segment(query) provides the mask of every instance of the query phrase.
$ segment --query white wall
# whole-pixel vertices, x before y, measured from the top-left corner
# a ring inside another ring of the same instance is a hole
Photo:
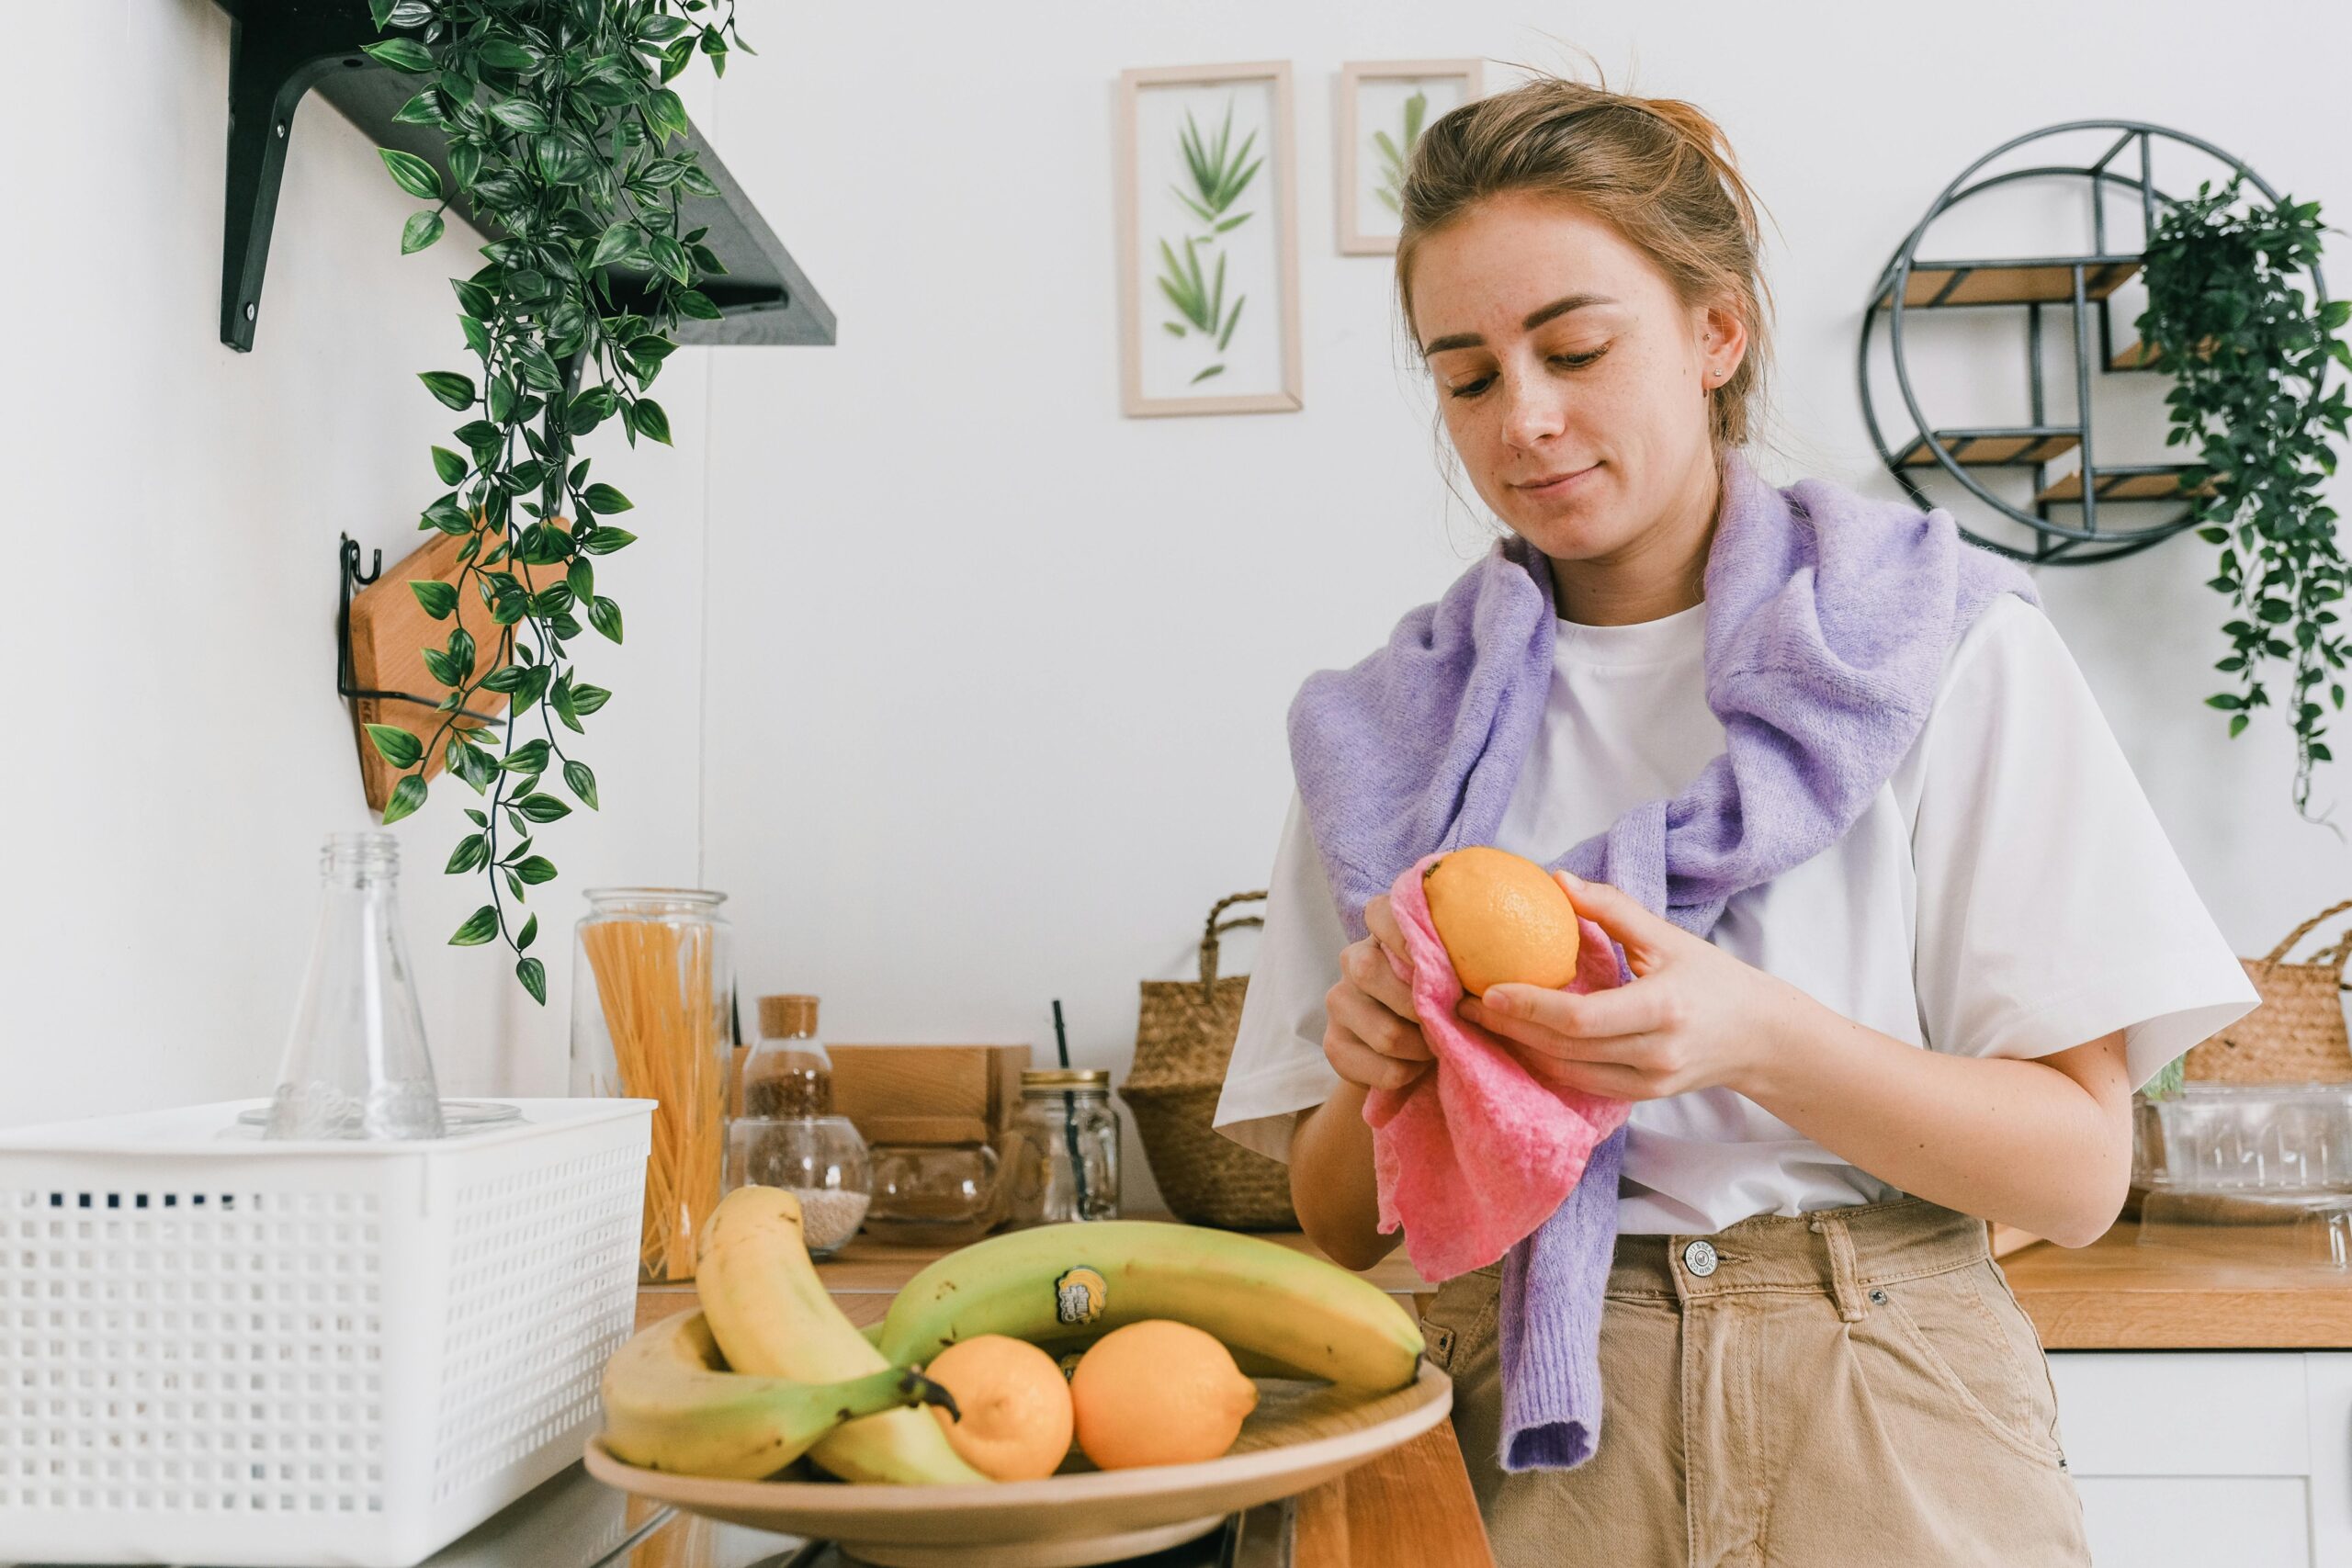
[[[10,159],[0,270],[9,301],[5,446],[11,507],[0,659],[14,702],[9,763],[0,776],[0,1124],[269,1091],[315,914],[317,847],[324,831],[367,825],[351,724],[334,687],[336,537],[345,529],[394,561],[416,545],[415,513],[437,492],[425,449],[458,422],[416,383],[416,370],[465,367],[447,278],[480,265],[462,230],[414,258],[398,254],[400,225],[410,208],[358,131],[314,95],[297,114],[254,353],[239,355],[218,342],[229,22],[210,0],[112,0],[78,8],[74,60],[18,75],[18,124],[42,128],[42,151]],[[598,472],[632,494],[639,544],[602,566],[599,583],[626,604],[629,646],[581,645],[582,666],[617,694],[589,736],[605,812],[578,812],[543,837],[565,874],[537,893],[554,1003],[542,1014],[492,950],[451,950],[443,939],[482,899],[473,880],[440,876],[471,793],[451,784],[403,824],[405,921],[444,1089],[560,1092],[571,926],[581,886],[616,880],[690,882],[695,875],[706,367],[695,350],[677,355],[660,383],[679,450],[594,438]]]
[[[1344,60],[1476,54],[1565,67],[1575,43],[1643,92],[1695,100],[1724,122],[1773,216],[1782,464],[1892,491],[1863,434],[1852,371],[1860,306],[1878,268],[1945,181],[1999,140],[2059,119],[2124,115],[2179,126],[2231,147],[2295,195],[2352,200],[2352,157],[2333,107],[2352,12],[2316,4],[1979,5],[1966,15],[1882,5],[1532,7],[1513,0],[1277,7],[1227,0],[1143,8],[1032,1],[1018,6],[774,6],[745,20],[762,49],[719,87],[718,141],[842,317],[840,346],[816,355],[733,355],[714,361],[706,876],[735,893],[747,987],[821,991],[831,1039],[1050,1039],[1048,998],[1064,998],[1081,1062],[1125,1067],[1140,977],[1185,974],[1200,919],[1218,895],[1262,884],[1290,782],[1281,716],[1302,675],[1367,651],[1406,607],[1435,595],[1485,543],[1480,525],[1447,502],[1431,460],[1430,406],[1396,356],[1385,262],[1335,254],[1331,162],[1334,79]],[[1296,71],[1306,410],[1295,414],[1134,421],[1117,415],[1111,133],[1116,74],[1124,66],[1287,58]],[[2232,744],[2202,704],[2223,617],[2203,547],[2187,538],[2127,563],[2044,574],[2044,593],[2229,937],[2253,953],[2346,889],[2346,846],[2288,809],[2289,749],[2273,725]],[[2322,795],[2352,793],[2339,768]]]

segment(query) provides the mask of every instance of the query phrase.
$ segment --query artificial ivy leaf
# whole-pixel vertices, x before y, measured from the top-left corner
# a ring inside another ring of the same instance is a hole
[[[624,493],[609,484],[600,482],[587,486],[582,497],[592,509],[600,513],[620,513],[633,509],[633,504]]]
[[[658,403],[650,399],[639,399],[629,405],[628,419],[630,428],[637,433],[666,445],[671,443],[671,434],[665,412]]]
[[[419,378],[436,399],[452,409],[461,411],[472,406],[476,399],[475,387],[470,378],[463,375],[450,372],[435,371],[419,373]]]
[[[485,905],[477,909],[450,937],[448,945],[469,946],[485,944],[497,935],[500,922],[495,906]]]
[[[660,51],[662,62],[661,79],[665,84],[679,75],[691,62],[694,51],[694,41],[691,37],[680,39]]]
[[[379,157],[397,184],[411,195],[425,200],[440,200],[444,195],[438,172],[424,159],[396,149],[379,147]]]
[[[593,809],[600,809],[594,773],[585,763],[567,759],[562,770],[564,781],[574,795]]]
[[[499,765],[505,771],[536,774],[544,771],[549,760],[550,746],[545,739],[539,739],[514,749],[500,761]]]
[[[717,321],[722,318],[723,313],[718,305],[698,290],[684,288],[676,292],[673,300],[681,315],[692,319]]]
[[[469,315],[487,320],[497,313],[496,295],[491,288],[478,282],[454,278],[450,280],[462,308]]]
[[[460,840],[445,866],[445,874],[463,874],[478,869],[488,863],[490,847],[486,835],[478,833]]]
[[[607,690],[586,682],[576,682],[572,689],[572,702],[577,711],[583,716],[593,716],[605,706],[611,694]]]
[[[374,748],[384,761],[396,770],[404,770],[414,766],[423,756],[423,743],[416,736],[399,727],[370,723],[366,728]]]
[[[409,254],[432,246],[442,235],[445,229],[444,220],[438,212],[427,209],[415,212],[407,220],[403,227],[401,249],[402,254]]]
[[[444,650],[434,649],[422,649],[421,657],[429,673],[435,682],[445,687],[455,688],[463,684],[463,676],[459,669]]]
[[[686,134],[689,123],[682,100],[674,90],[664,87],[658,89],[648,98],[644,112],[652,128],[663,141]]]
[[[392,787],[392,798],[384,803],[383,824],[388,828],[424,804],[424,774],[410,773]]]
[[[526,795],[514,805],[514,808],[531,822],[543,823],[556,820],[570,815],[571,807],[556,796],[541,793]]]
[[[515,875],[526,885],[537,886],[554,879],[558,874],[558,870],[554,863],[544,856],[533,855],[520,862],[512,868]]]
[[[502,123],[516,130],[527,133],[545,132],[550,124],[547,115],[538,104],[521,97],[508,97],[490,106],[487,112]]]
[[[556,682],[548,699],[548,704],[567,728],[577,733],[584,733],[584,727],[581,722],[572,697],[571,678],[567,675]]]
[[[459,483],[467,473],[469,465],[460,455],[435,445],[431,449],[433,463],[437,476],[444,484],[453,485]]]
[[[430,89],[412,96],[393,117],[395,122],[440,127],[445,122],[435,94]]]
[[[408,583],[418,603],[431,617],[436,620],[446,619],[455,611],[457,604],[457,591],[454,584],[439,580],[413,580]]]
[[[613,599],[600,595],[593,598],[588,603],[587,615],[590,625],[610,640],[617,644],[623,642],[623,625],[620,608]]]
[[[658,14],[645,19],[639,27],[637,36],[639,41],[650,44],[666,43],[686,30],[688,24],[681,18]]]
[[[433,55],[424,45],[412,39],[397,38],[362,46],[363,51],[382,63],[407,73],[421,73],[434,69]]]
[[[598,556],[613,553],[634,542],[637,536],[625,529],[605,525],[599,525],[593,529],[587,538],[581,543],[580,547],[586,555]]]
[[[519,960],[515,968],[516,979],[540,1006],[546,1005],[546,981],[544,966],[540,959],[526,956]]]
[[[680,186],[695,196],[716,198],[720,193],[715,180],[696,164],[689,164],[680,177]],[[726,269],[714,259],[703,264],[708,271],[723,273]]]
[[[516,946],[518,951],[526,950],[532,943],[537,933],[537,921],[536,913],[527,919],[524,927],[516,938]]]
[[[603,232],[591,254],[588,265],[592,268],[601,268],[616,265],[625,260],[638,249],[639,230],[633,221],[624,220],[613,224]]]
[[[479,57],[483,64],[493,69],[516,72],[527,71],[537,64],[540,57],[535,51],[514,40],[504,39],[493,39],[482,45]]]
[[[490,419],[493,423],[504,424],[512,422],[517,395],[514,382],[503,374],[491,378],[487,404]]]

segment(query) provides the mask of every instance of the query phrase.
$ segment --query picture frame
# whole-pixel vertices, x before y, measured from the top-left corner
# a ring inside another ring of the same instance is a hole
[[[1293,83],[1287,61],[1127,69],[1119,79],[1115,173],[1123,412],[1130,417],[1297,411],[1302,405]]]
[[[1346,62],[1341,69],[1337,103],[1338,249],[1346,254],[1394,254],[1400,217],[1392,204],[1403,166],[1420,130],[1448,110],[1484,95],[1484,61],[1476,58]],[[1422,101],[1417,111],[1412,101],[1418,93]]]

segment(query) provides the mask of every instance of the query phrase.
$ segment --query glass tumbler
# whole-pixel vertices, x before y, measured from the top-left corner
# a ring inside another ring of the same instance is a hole
[[[730,931],[718,908],[727,896],[713,891],[651,888],[589,889],[589,911],[576,926],[571,1021],[571,1089],[576,1096],[643,1098],[655,1100],[640,1245],[640,1278],[649,1283],[691,1280],[699,1235],[720,1198],[724,1170],[727,1086],[731,1062],[732,973]]]

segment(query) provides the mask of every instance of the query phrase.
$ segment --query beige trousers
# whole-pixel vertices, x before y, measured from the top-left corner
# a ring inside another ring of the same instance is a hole
[[[1595,1457],[1576,1471],[1504,1473],[1499,1467],[1501,1394],[1497,1337],[1499,1265],[1444,1283],[1424,1314],[1430,1359],[1455,1379],[1454,1424],[1501,1568],[2035,1568],[2088,1563],[2080,1507],[2059,1444],[2054,1395],[2037,1335],[1988,1251],[1984,1224],[1919,1200],[1905,1200],[1790,1217],[1752,1217],[1711,1236],[1623,1236],[1616,1246],[1600,1336],[1603,1412]]]

